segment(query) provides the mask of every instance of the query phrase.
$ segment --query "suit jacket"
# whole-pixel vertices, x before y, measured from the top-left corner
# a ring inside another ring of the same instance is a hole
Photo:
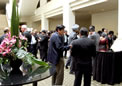
[[[100,37],[98,33],[94,32],[93,34],[88,36],[88,38],[92,39],[94,42],[96,46],[96,50],[98,51],[99,49],[99,45]]]
[[[27,39],[28,40],[28,44],[30,44],[31,43],[31,39],[32,37],[30,32],[29,31],[25,31],[23,34]]]
[[[59,36],[57,32],[53,33],[50,39],[49,44],[48,51],[47,60],[51,63],[55,65],[58,64],[59,61],[62,56],[63,58],[63,51],[66,50],[67,50],[71,47],[67,46],[64,46],[64,37],[63,36]]]
[[[44,35],[40,35],[38,36],[42,39],[39,41],[39,49],[46,50],[48,49],[48,36]]]
[[[90,39],[86,37],[82,37],[82,38],[77,39],[72,42],[71,56],[73,56],[73,65],[74,69],[73,67],[74,70],[79,70],[84,68],[91,67],[92,63],[92,56],[95,56],[96,54],[96,48],[93,40]]]
[[[3,34],[0,38],[0,45],[6,36],[6,34]]]
[[[70,44],[73,40],[77,39],[77,33],[76,32],[72,32],[69,36],[68,44],[70,45]]]

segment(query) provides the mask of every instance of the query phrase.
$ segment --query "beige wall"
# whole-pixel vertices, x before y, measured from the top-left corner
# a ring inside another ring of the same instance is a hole
[[[36,9],[35,11],[36,15],[41,15],[45,13],[46,13],[47,16],[49,12],[50,13],[51,11],[51,14],[53,10],[54,12],[54,9],[59,9],[57,8],[64,6],[61,4],[63,4],[62,0],[51,0],[51,1],[47,3],[47,0],[40,0],[40,8]]]
[[[76,24],[79,24],[80,28],[83,27],[87,27],[88,28],[91,24],[91,18],[83,18],[85,19],[76,18]]]
[[[4,10],[0,10],[0,14],[5,14],[5,10],[3,9]]]
[[[30,28],[37,29],[39,32],[41,29],[41,20],[37,21],[33,21],[31,17],[21,17],[20,20],[21,18],[20,22],[24,22],[28,25],[26,26]]]
[[[57,8],[61,6],[62,6],[63,3],[62,0],[53,0],[47,3],[48,2],[43,2],[47,0],[40,0],[43,1],[42,5],[43,3],[42,9],[43,7],[45,8],[41,11],[47,12]],[[45,4],[45,5],[44,6],[44,4]]]
[[[30,28],[32,27],[32,22],[34,21],[32,21],[30,16],[25,16],[27,17],[22,17],[20,18],[20,22],[24,22],[28,25],[26,26]]]
[[[79,17],[77,18],[76,19],[76,23],[79,24],[80,28],[84,26],[88,28],[91,24],[91,18],[89,17],[90,18],[85,18],[83,19]],[[63,24],[63,20],[61,18],[59,19],[49,19],[49,30],[55,30],[56,26],[59,24]]]
[[[102,27],[103,29],[103,27],[109,30],[113,30],[117,36],[118,30],[118,11],[116,10],[112,11],[108,11],[108,12],[97,13],[92,15],[92,25],[95,25],[96,29],[96,31],[101,30]]]
[[[6,15],[0,15],[0,35],[4,34],[3,33],[3,29],[6,27],[8,27],[7,18],[6,20]]]
[[[63,20],[61,19],[49,19],[49,30],[55,30],[56,26],[60,24],[63,24]]]
[[[32,27],[33,29],[37,29],[37,31],[40,31],[41,29],[41,21],[37,21],[32,23]]]

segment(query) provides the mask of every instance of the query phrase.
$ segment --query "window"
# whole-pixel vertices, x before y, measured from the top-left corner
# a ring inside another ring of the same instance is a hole
[[[40,0],[39,1],[36,8],[39,8],[40,6]]]
[[[50,2],[52,0],[47,0],[47,2]]]

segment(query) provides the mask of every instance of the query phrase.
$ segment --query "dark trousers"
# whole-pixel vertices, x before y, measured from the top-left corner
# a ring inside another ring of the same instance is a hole
[[[73,67],[72,56],[69,56],[69,57],[67,61],[65,66],[68,66],[66,67],[70,66],[70,72],[73,72]]]
[[[67,58],[67,50],[65,50],[64,53],[64,57]]]
[[[71,60],[71,56],[69,56],[67,61],[66,62],[66,66],[70,66]]]
[[[37,59],[37,44],[31,44],[30,51]]]
[[[31,44],[27,44],[27,51],[31,53]]]
[[[82,69],[84,70],[79,70],[75,71],[75,77],[74,86],[81,86],[82,77],[84,76],[84,86],[91,86],[91,69],[84,69],[86,70]]]
[[[67,54],[67,50],[65,50],[64,52],[64,56],[66,59]],[[69,43],[64,43],[64,46],[67,46],[68,44]]]
[[[47,60],[47,49],[39,49],[40,53],[40,59],[43,59],[41,60],[46,62]]]
[[[60,58],[60,60],[58,64],[56,66],[56,72],[52,77],[52,85],[55,85],[53,86],[58,85],[62,85],[63,84],[64,74],[64,59],[62,58]]]

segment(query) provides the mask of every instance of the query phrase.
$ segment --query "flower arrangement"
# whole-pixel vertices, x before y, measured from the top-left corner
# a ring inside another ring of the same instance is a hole
[[[11,33],[7,33],[5,39],[2,41],[2,43],[0,44],[0,54],[2,54],[2,56],[6,56],[8,54],[12,53],[12,49],[14,49],[17,37],[16,36],[13,36],[11,37]],[[26,43],[27,42],[27,38],[25,38],[24,36],[21,35],[19,36],[19,48],[23,46],[23,47],[25,46],[24,43]],[[21,43],[23,43],[21,44]],[[22,44],[23,44],[23,45]]]
[[[49,67],[47,63],[35,58],[34,55],[26,51],[28,50],[26,50],[27,44],[27,39],[19,33],[19,17],[18,10],[16,6],[16,0],[13,0],[12,10],[11,25],[10,31],[11,31],[10,33],[6,34],[6,36],[0,45],[0,64],[4,63],[8,63],[12,60],[20,59],[25,62],[31,65],[35,64],[35,63],[40,65],[42,66]]]

